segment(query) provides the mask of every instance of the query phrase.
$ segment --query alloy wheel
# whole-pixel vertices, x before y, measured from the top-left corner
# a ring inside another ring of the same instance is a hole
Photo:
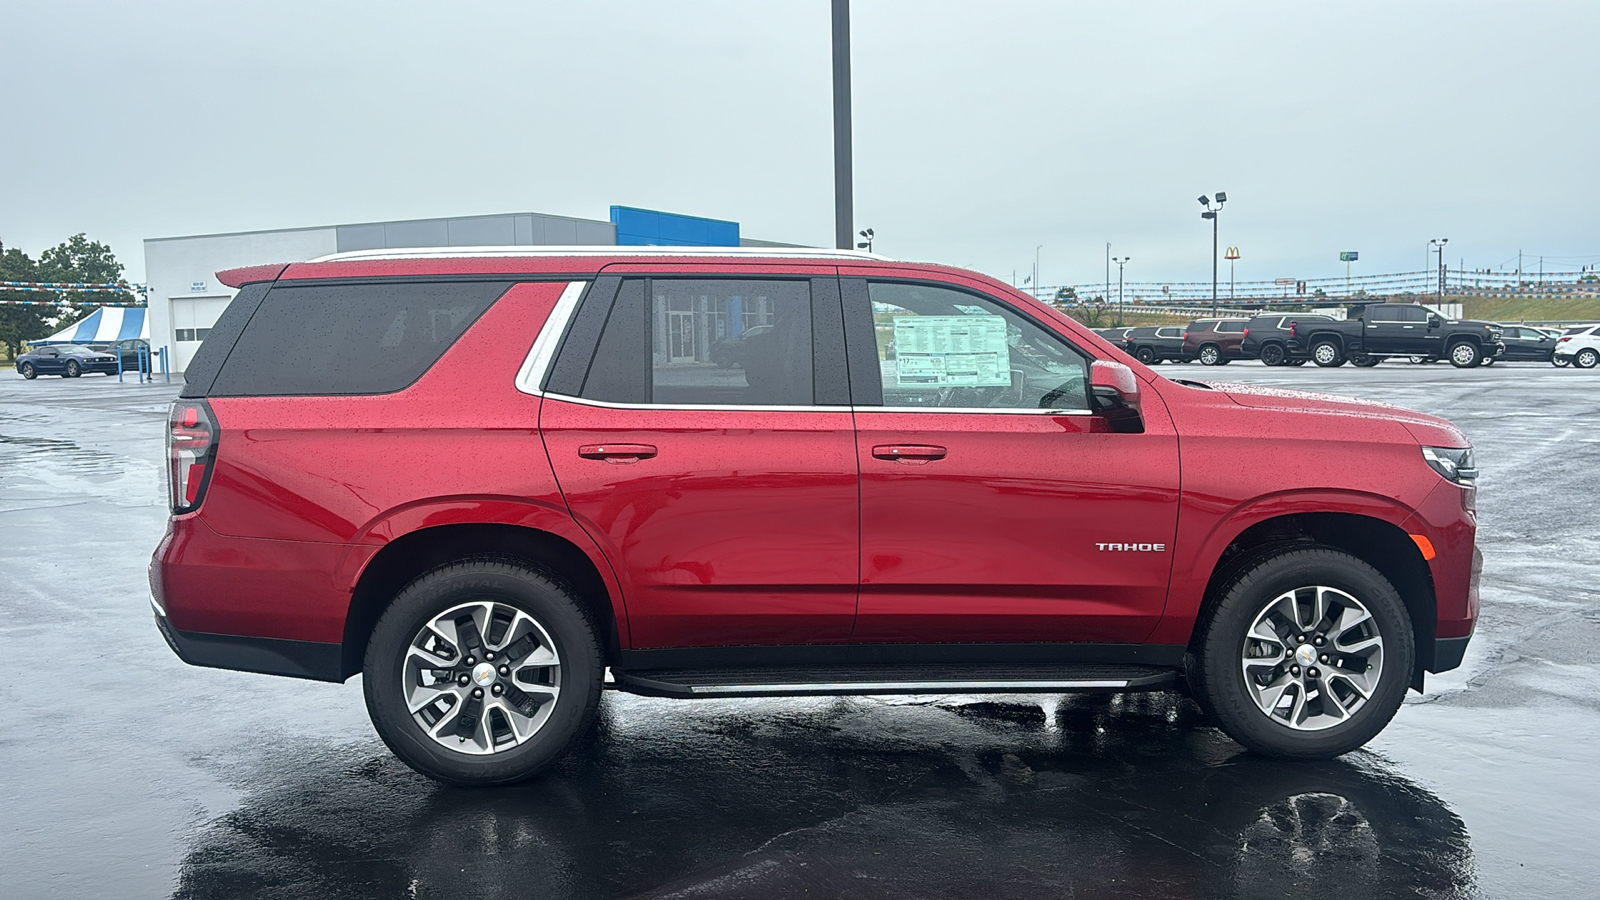
[[[528,613],[509,605],[487,600],[457,605],[427,621],[412,638],[401,667],[402,695],[416,725],[435,743],[454,752],[483,755],[506,751],[523,744],[544,726],[556,704],[561,688],[561,659],[547,630]]]
[[[1600,352],[1590,348],[1586,348],[1579,351],[1574,357],[1574,364],[1580,368],[1592,368],[1600,363]]]
[[[1383,675],[1384,643],[1375,618],[1361,601],[1343,590],[1325,586],[1306,586],[1282,593],[1268,601],[1254,619],[1243,642],[1241,669],[1249,695],[1263,714],[1294,731],[1320,731],[1343,723],[1360,710],[1374,694]]]

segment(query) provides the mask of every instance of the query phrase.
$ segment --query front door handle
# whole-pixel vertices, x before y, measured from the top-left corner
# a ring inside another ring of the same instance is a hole
[[[877,445],[872,448],[872,455],[879,459],[912,462],[925,462],[942,459],[947,455],[946,447],[931,445]]]
[[[655,445],[624,443],[609,443],[579,446],[578,455],[586,459],[603,460],[615,463],[630,463],[655,457],[658,451]]]

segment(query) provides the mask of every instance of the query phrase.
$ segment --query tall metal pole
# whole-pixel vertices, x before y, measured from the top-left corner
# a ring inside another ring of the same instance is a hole
[[[1106,246],[1106,254],[1104,298],[1108,303],[1109,300],[1109,267],[1111,258],[1110,255],[1111,244],[1107,241]]]
[[[1036,245],[1036,255],[1035,264],[1033,272],[1033,296],[1038,297],[1040,288],[1040,251],[1043,245]]]
[[[1219,215],[1213,215],[1214,236],[1213,245],[1213,306],[1212,311],[1214,317],[1217,313],[1218,307],[1218,225]]]
[[[853,199],[849,22],[849,0],[832,0],[832,33],[834,110],[835,212],[836,245],[838,249],[851,250],[853,243]]]

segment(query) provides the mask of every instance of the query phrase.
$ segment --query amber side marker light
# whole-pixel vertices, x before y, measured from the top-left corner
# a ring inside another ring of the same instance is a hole
[[[1429,539],[1425,535],[1411,534],[1409,536],[1415,543],[1421,552],[1426,562],[1435,558],[1436,552],[1434,547]]]

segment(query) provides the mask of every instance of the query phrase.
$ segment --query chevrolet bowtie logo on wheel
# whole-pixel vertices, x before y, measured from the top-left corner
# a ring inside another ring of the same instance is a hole
[[[1166,548],[1165,543],[1096,543],[1097,548],[1101,551],[1136,552],[1165,552]]]

